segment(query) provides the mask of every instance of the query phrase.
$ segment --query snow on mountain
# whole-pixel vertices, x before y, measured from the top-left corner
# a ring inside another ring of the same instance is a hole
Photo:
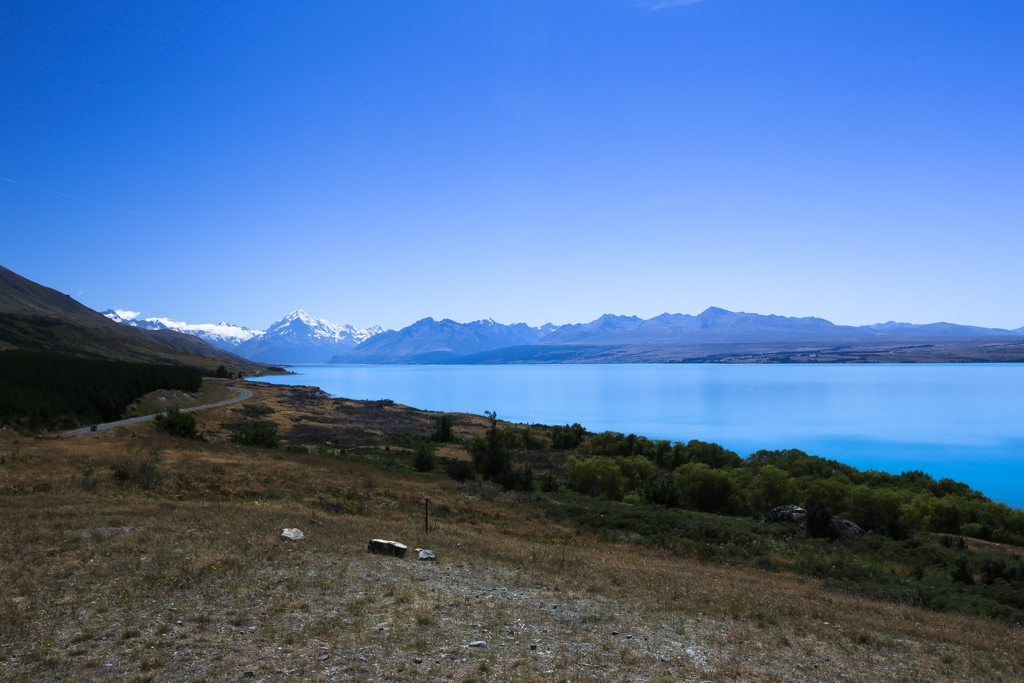
[[[103,315],[116,322],[130,326],[153,330],[168,329],[198,337],[213,345],[226,350],[235,351],[239,345],[251,339],[263,335],[263,331],[235,325],[222,321],[216,324],[191,324],[166,318],[154,317],[139,319],[140,313],[118,309],[105,311]]]
[[[362,329],[347,325],[338,325],[323,319],[313,318],[301,309],[293,312],[273,324],[265,331],[231,324],[223,321],[216,324],[192,324],[159,317],[140,318],[138,312],[114,309],[102,313],[108,318],[119,323],[151,330],[168,329],[196,336],[220,348],[231,351],[251,360],[262,362],[288,364],[324,362],[337,354],[348,350],[385,330],[378,326]]]
[[[310,317],[304,310],[300,309],[289,314],[269,327],[265,334],[298,337],[306,336],[313,339],[328,340],[345,343],[353,342],[357,344],[384,330],[377,325],[366,330],[357,328],[350,325],[338,325],[321,318]]]
[[[238,353],[253,361],[288,364],[324,363],[337,354],[350,350],[362,342],[384,331],[378,325],[365,330],[349,325],[338,325],[321,318],[314,318],[301,309],[289,314],[269,327],[263,335],[245,342],[238,347]]]
[[[347,353],[341,353],[331,360],[332,363],[423,363],[446,362],[455,357],[507,347],[537,343],[553,331],[555,326],[548,324],[538,327],[531,327],[523,323],[508,325],[500,324],[489,318],[468,323],[459,323],[446,319],[437,322],[432,318],[425,318],[399,331],[386,331]]]

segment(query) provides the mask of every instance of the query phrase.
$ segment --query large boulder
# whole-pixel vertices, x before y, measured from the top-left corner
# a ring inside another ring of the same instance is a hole
[[[832,524],[842,532],[849,533],[853,535],[860,535],[865,533],[864,530],[855,523],[849,520],[836,516],[832,516]]]
[[[795,524],[805,531],[807,527],[806,510],[796,505],[783,505],[770,510],[765,517],[765,522],[771,524],[784,524],[788,523]],[[865,533],[863,529],[853,522],[832,514],[831,523],[838,531],[858,535]]]
[[[397,542],[380,539],[371,539],[368,545],[368,552],[387,555],[402,558],[407,550],[407,546]]]
[[[777,507],[769,511],[765,517],[765,522],[771,524],[783,524],[790,523],[795,524],[804,530],[806,527],[806,510],[798,506],[790,504]]]

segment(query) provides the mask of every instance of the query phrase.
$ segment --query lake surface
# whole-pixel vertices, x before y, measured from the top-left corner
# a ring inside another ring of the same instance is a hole
[[[1015,507],[1024,507],[1024,364],[778,365],[639,365],[352,366],[313,366],[292,368],[299,375],[259,378],[273,384],[314,385],[335,396],[359,399],[388,399],[422,409],[479,413],[493,409],[501,419],[526,423],[563,424],[577,422],[593,432],[611,430],[659,439],[714,441],[745,456],[759,449],[796,448],[858,467],[897,473],[911,469],[922,469],[937,478],[951,477]]]

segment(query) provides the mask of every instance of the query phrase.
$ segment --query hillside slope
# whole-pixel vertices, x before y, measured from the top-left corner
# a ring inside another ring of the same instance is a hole
[[[81,357],[142,362],[188,365],[211,370],[222,364],[234,372],[241,370],[248,374],[259,372],[259,367],[232,353],[215,347],[193,336],[166,330],[154,331],[120,325],[62,293],[34,282],[0,265],[0,348],[14,348]]]

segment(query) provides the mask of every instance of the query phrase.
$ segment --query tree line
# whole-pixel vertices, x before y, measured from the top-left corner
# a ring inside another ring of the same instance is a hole
[[[45,429],[68,428],[79,425],[113,421],[121,417],[127,406],[145,394],[159,389],[178,390],[193,392],[199,389],[202,379],[199,369],[188,367],[65,357],[36,352],[11,350],[0,352],[0,420],[22,429]]]
[[[577,444],[563,469],[566,485],[579,493],[630,503],[645,502],[727,515],[760,517],[776,506],[791,504],[825,510],[856,522],[860,527],[895,538],[906,538],[914,530],[963,535],[999,542],[1024,544],[1024,512],[991,500],[965,484],[948,478],[938,479],[918,470],[894,474],[858,468],[797,450],[760,450],[745,458],[716,444],[694,440],[686,443],[655,440],[633,434],[605,432]]]

